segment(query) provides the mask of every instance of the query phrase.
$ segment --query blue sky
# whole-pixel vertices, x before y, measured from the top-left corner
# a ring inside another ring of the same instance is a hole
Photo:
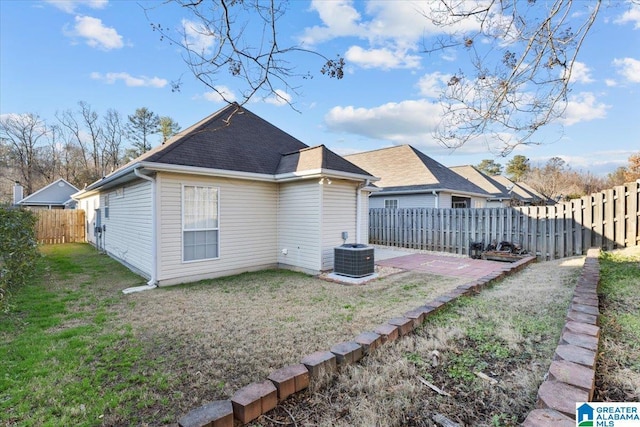
[[[431,135],[438,118],[434,105],[438,90],[467,58],[448,52],[425,54],[420,51],[434,31],[416,11],[420,2],[406,1],[293,1],[278,30],[281,43],[316,48],[331,57],[338,53],[347,59],[345,79],[331,80],[318,74],[323,61],[311,55],[295,55],[297,71],[315,73],[315,78],[291,82],[299,94],[286,93],[298,111],[271,98],[257,98],[246,107],[311,146],[322,144],[343,155],[407,142],[447,166],[478,163],[483,159],[493,159],[503,164],[511,158],[495,157],[484,144],[470,143],[454,151],[439,146]],[[225,105],[210,90],[192,77],[182,59],[180,50],[152,31],[149,19],[174,29],[193,16],[161,2],[112,0],[54,1],[0,0],[0,114],[35,113],[54,124],[56,111],[76,109],[78,101],[85,101],[102,115],[111,107],[125,116],[134,113],[136,108],[145,107],[160,115],[171,116],[184,129]],[[604,5],[578,59],[565,118],[539,135],[546,144],[519,148],[512,153],[526,155],[534,165],[543,164],[549,157],[560,156],[574,169],[601,175],[627,164],[628,157],[640,149],[640,6],[623,1]],[[222,73],[218,88],[239,98],[240,84]],[[181,78],[183,85],[180,92],[171,92],[171,81]],[[586,9],[591,2],[579,2]]]

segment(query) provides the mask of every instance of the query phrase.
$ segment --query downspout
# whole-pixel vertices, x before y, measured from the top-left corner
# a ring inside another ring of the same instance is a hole
[[[134,174],[141,179],[151,182],[151,204],[152,208],[151,215],[151,244],[152,242],[151,253],[152,260],[151,267],[151,277],[146,285],[128,288],[121,291],[125,294],[144,291],[153,289],[157,287],[157,229],[156,225],[157,219],[156,194],[156,180],[139,172],[141,168],[134,168]]]
[[[439,208],[439,199],[438,194],[434,189],[432,192],[433,196],[434,194],[435,200],[435,208]]]
[[[356,196],[356,242],[357,244],[361,243],[361,235],[362,213],[362,189],[370,184],[370,182],[367,178],[362,184],[357,185]]]

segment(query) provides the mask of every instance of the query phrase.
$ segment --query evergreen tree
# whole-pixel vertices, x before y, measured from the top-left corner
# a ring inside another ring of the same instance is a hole
[[[502,165],[498,163],[493,160],[487,159],[483,159],[476,167],[477,169],[489,176],[500,175],[502,172]]]
[[[135,114],[127,116],[129,121],[126,126],[126,129],[132,145],[137,155],[140,155],[151,149],[151,143],[149,139],[151,135],[159,133],[160,129],[160,117],[145,107],[136,109]]]
[[[529,159],[522,155],[516,155],[507,163],[506,170],[507,174],[510,179],[516,182],[522,181],[525,176],[532,169],[529,163]]]
[[[161,117],[159,122],[160,132],[162,136],[162,143],[164,144],[167,140],[180,131],[180,127],[178,123],[174,121],[171,117],[165,116]]]

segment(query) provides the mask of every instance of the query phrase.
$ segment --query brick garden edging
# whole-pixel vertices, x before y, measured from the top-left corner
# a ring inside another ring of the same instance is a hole
[[[275,408],[277,404],[293,394],[303,390],[326,374],[336,372],[343,366],[355,363],[380,346],[398,339],[410,333],[425,321],[428,316],[436,312],[456,298],[477,293],[491,283],[520,270],[537,259],[532,255],[513,263],[505,264],[499,272],[495,272],[476,280],[459,286],[452,291],[407,312],[402,316],[393,318],[376,328],[374,332],[363,332],[351,341],[339,343],[331,347],[330,351],[320,351],[301,357],[301,363],[284,367],[271,373],[266,381],[247,385],[236,392],[230,399],[211,402],[194,409],[178,420],[179,427],[234,427],[234,418],[246,424]],[[577,311],[578,314],[591,315],[588,313]]]
[[[600,330],[598,325],[599,305],[597,290],[600,277],[599,266],[600,249],[592,248],[588,252],[569,307],[564,328],[546,379],[539,388],[536,409],[529,413],[523,424],[524,427],[572,427],[576,425],[575,418],[576,402],[589,402],[593,397],[595,386],[595,369]]]

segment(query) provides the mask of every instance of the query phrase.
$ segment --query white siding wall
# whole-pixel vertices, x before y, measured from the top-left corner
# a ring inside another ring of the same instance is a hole
[[[427,193],[422,193],[420,194],[398,195],[378,196],[378,195],[370,197],[369,202],[370,208],[385,208],[385,199],[398,199],[398,208],[435,208],[435,198],[433,194]]]
[[[212,177],[204,177],[163,173],[158,176],[160,212],[158,220],[160,229],[159,262],[159,281],[161,285],[166,285],[193,281],[277,266],[277,184]],[[219,188],[220,215],[219,220],[219,259],[182,263],[182,185],[209,186]]]
[[[452,195],[449,193],[444,193],[440,192],[442,193],[438,193],[438,208],[451,208],[452,206]]]
[[[496,208],[503,207],[503,202],[495,200],[491,200],[493,201],[487,201],[485,208]]]
[[[471,207],[474,208],[483,208],[487,207],[487,203],[488,203],[486,198],[472,197],[471,200]]]
[[[143,180],[137,180],[115,189],[106,190],[100,196],[102,223],[106,228],[102,238],[102,245],[109,254],[123,261],[149,279],[151,275],[152,258],[151,254],[152,220],[151,216],[152,202],[151,183]],[[106,217],[105,206],[105,195],[109,195],[109,218]]]
[[[333,269],[334,259],[334,248],[342,244],[342,231],[348,232],[348,236],[347,243],[356,243],[356,195],[357,183],[346,181],[333,180],[331,185],[326,184],[322,186],[323,201],[322,218],[322,270],[329,270]]]
[[[322,187],[316,179],[306,181],[280,184],[279,189],[277,228],[278,232],[277,246],[278,260],[280,264],[314,272],[321,270],[321,221]],[[283,250],[287,250],[287,255],[283,254]]]

